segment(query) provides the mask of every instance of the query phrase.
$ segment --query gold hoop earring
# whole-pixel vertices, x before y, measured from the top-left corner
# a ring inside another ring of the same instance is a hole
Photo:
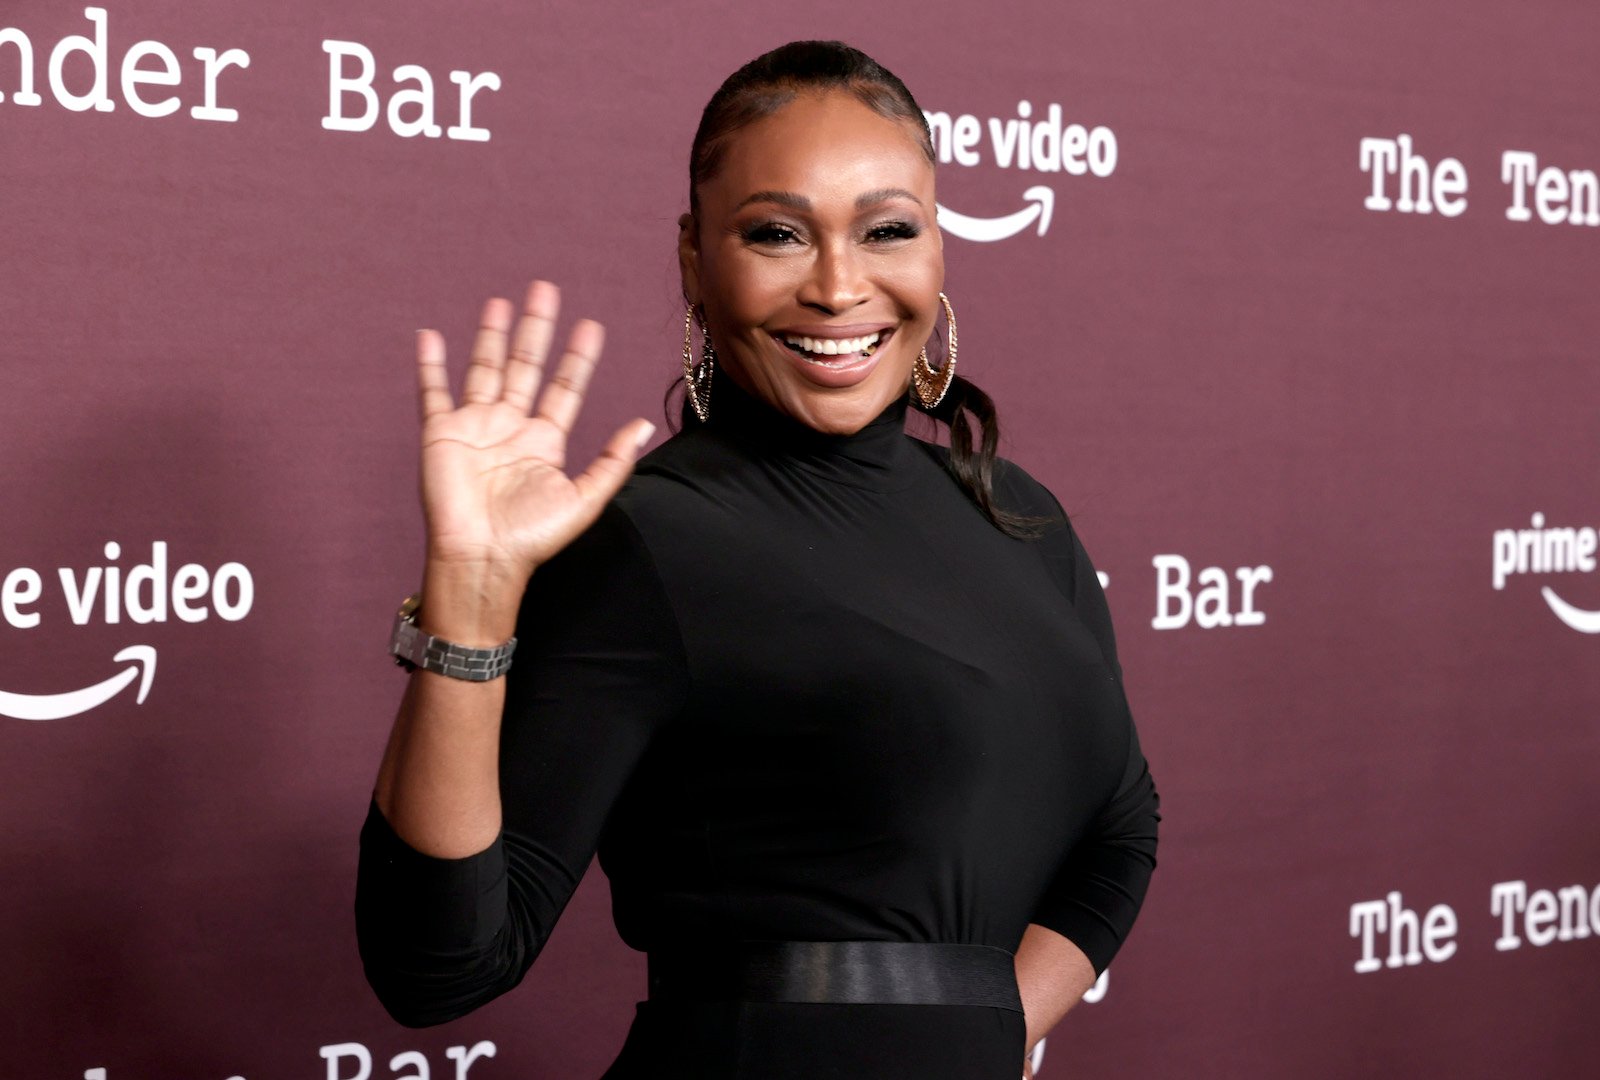
[[[684,343],[682,353],[685,387],[689,402],[700,422],[705,423],[709,421],[711,386],[716,357],[707,325],[695,306],[691,304],[686,311]],[[693,329],[698,315],[703,338],[700,363],[694,362]]]
[[[932,409],[939,405],[948,391],[955,373],[958,347],[957,326],[952,306],[947,296],[941,291],[938,295],[946,314],[948,325],[947,342],[947,358],[941,368],[936,371],[929,364],[926,347],[922,349],[912,367],[912,392],[924,409]]]

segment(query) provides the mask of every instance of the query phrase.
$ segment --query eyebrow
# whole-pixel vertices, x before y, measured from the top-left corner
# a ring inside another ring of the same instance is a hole
[[[811,200],[797,193],[778,190],[764,190],[753,193],[735,207],[736,211],[755,203],[772,203],[800,212],[809,212],[812,208]],[[854,201],[858,210],[897,198],[906,199],[921,206],[921,202],[913,193],[903,188],[891,187],[872,190],[862,194]]]
[[[890,187],[873,190],[862,194],[856,200],[856,209],[864,209],[870,206],[898,198],[906,199],[921,206],[921,202],[914,193],[902,188]]]

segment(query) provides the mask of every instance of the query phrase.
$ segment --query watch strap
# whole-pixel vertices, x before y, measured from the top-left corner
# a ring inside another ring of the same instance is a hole
[[[453,678],[477,682],[490,681],[503,675],[509,670],[517,642],[515,637],[500,645],[490,648],[469,648],[429,634],[417,626],[416,617],[421,597],[415,594],[404,601],[395,619],[389,650],[398,664],[411,670],[418,668]]]

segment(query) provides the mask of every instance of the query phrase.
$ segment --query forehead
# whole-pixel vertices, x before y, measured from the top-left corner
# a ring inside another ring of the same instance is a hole
[[[911,121],[881,115],[848,91],[803,92],[776,112],[729,134],[724,147],[721,168],[701,189],[701,199],[732,200],[731,206],[751,192],[771,190],[794,192],[820,203],[835,198],[853,203],[859,193],[890,187],[906,188],[931,204],[935,171],[923,147],[921,129]]]

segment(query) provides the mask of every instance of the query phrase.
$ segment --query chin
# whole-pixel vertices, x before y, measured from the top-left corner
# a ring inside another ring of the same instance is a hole
[[[846,435],[855,434],[874,420],[888,407],[889,402],[879,400],[877,396],[868,397],[852,395],[853,400],[814,400],[802,403],[796,414],[797,418],[819,432],[832,435]]]

